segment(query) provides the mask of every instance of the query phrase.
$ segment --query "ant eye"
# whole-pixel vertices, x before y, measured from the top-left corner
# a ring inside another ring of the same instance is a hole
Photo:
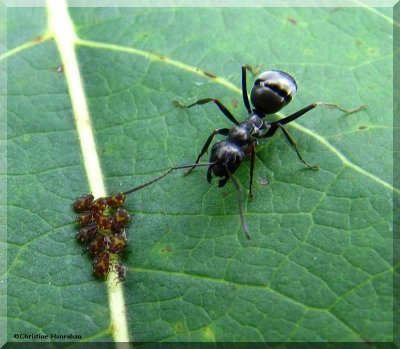
[[[258,111],[262,114],[272,114],[277,112],[289,103],[297,90],[297,86],[295,80],[288,74],[284,72],[275,70],[262,72],[255,82],[251,94],[251,101],[257,111]]]

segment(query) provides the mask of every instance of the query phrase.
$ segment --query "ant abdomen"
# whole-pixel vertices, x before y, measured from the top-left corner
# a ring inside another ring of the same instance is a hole
[[[278,70],[269,70],[260,74],[256,80],[252,89],[250,99],[256,111],[263,115],[272,114],[279,111],[291,101],[293,96],[297,91],[297,86],[293,77],[286,73]]]

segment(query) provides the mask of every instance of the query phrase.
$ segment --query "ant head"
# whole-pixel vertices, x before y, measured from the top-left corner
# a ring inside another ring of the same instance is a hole
[[[293,77],[284,72],[276,70],[270,70],[262,73],[257,78],[251,91],[251,101],[255,109],[264,115],[276,113],[290,102],[297,89],[296,83]]]

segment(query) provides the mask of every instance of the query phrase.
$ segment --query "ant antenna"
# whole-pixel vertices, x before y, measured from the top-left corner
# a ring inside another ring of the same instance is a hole
[[[151,180],[133,188],[125,192],[123,192],[123,194],[128,195],[143,188],[152,184],[158,181],[163,178],[169,174],[173,171],[178,169],[191,168],[205,166],[209,166],[215,164],[215,162],[212,162],[208,163],[200,163],[184,165],[176,166],[171,168],[163,174]]]
[[[243,198],[241,188],[239,183],[237,180],[230,171],[229,171],[227,167],[226,170],[230,178],[234,184],[237,190],[238,194],[238,203],[240,219],[242,228],[245,234],[247,239],[250,240],[250,235],[249,230],[245,221],[244,215],[243,204]]]

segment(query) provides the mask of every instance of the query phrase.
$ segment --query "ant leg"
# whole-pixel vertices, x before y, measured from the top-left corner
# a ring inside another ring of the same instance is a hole
[[[260,65],[256,65],[258,66],[254,67],[248,64],[244,64],[244,67],[254,76],[256,76],[260,71],[262,66]]]
[[[186,106],[179,103],[180,102],[175,101],[175,105],[178,107],[183,108],[190,108],[196,105],[207,104],[205,103],[213,102],[217,105],[221,112],[232,122],[236,125],[239,125],[239,123],[226,107],[217,99],[213,98],[206,98],[197,101],[191,104]]]
[[[198,164],[200,160],[201,157],[207,152],[208,148],[211,143],[214,136],[218,134],[226,136],[228,135],[230,129],[228,128],[223,128],[219,129],[215,129],[210,135],[204,145],[196,160],[195,164]],[[195,166],[194,166],[187,171],[186,171],[184,175],[186,175],[190,174],[193,170]]]
[[[331,109],[337,109],[347,114],[350,114],[355,113],[359,111],[364,110],[366,109],[366,105],[361,105],[355,108],[349,109],[344,108],[336,104],[329,103],[317,102],[316,104],[321,107]]]
[[[315,170],[319,170],[319,166],[317,165],[313,165],[309,164],[306,160],[304,160],[300,153],[296,143],[295,141],[284,126],[278,124],[279,127],[283,132],[286,138],[297,153],[298,157],[305,165],[311,169]]]
[[[242,93],[244,104],[249,114],[253,113],[252,112],[250,105],[250,104],[247,91],[247,78],[246,74],[247,66],[245,65],[243,65],[241,69],[242,69]]]
[[[267,132],[264,134],[260,136],[257,137],[260,138],[265,138],[272,137],[275,133],[279,127],[278,121],[270,123],[264,122],[263,127],[263,129],[267,129]]]
[[[300,110],[276,122],[280,124],[280,125],[284,125],[291,122],[300,117],[309,111],[317,107],[327,108],[332,109],[337,109],[344,112],[348,114],[354,113],[365,109],[367,107],[364,105],[362,105],[356,108],[350,109],[346,109],[339,106],[335,104],[317,102],[311,104]],[[273,124],[275,123],[270,123]]]
[[[267,124],[270,127],[266,133],[262,136],[259,138],[265,138],[272,137],[278,129],[282,130],[286,138],[289,142],[296,152],[300,160],[301,161],[308,167],[312,169],[316,170],[320,169],[318,165],[312,165],[307,162],[301,155],[297,146],[297,144],[287,130],[281,123],[281,121],[286,119],[285,117],[284,119],[274,122]]]
[[[207,173],[207,180],[211,185],[212,177],[212,167],[211,164],[208,168]]]
[[[227,168],[228,178],[227,176],[228,180],[230,178],[235,186],[237,190],[238,194],[238,204],[240,219],[242,228],[244,232],[247,239],[250,240],[250,234],[245,220],[244,213],[242,198],[242,194],[240,184],[230,171]]]
[[[252,143],[251,148],[250,167],[250,175],[249,192],[249,196],[248,194],[249,199],[254,199],[252,190],[253,186],[253,175],[255,163],[255,143]]]

